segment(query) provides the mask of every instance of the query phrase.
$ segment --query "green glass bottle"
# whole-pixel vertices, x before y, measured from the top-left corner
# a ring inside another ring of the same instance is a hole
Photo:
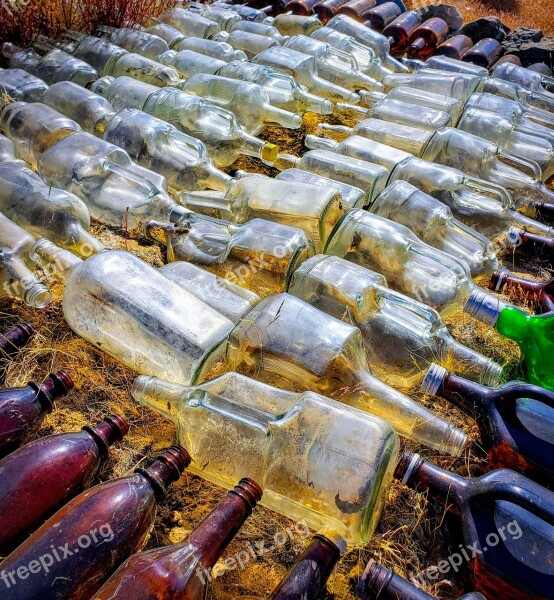
[[[525,374],[528,381],[541,386],[550,390],[554,390],[554,370],[552,366],[552,358],[554,354],[554,312],[538,315],[530,315],[523,311],[498,298],[494,298],[483,292],[476,291],[471,294],[463,310],[478,319],[491,325],[502,335],[518,343],[523,358]]]

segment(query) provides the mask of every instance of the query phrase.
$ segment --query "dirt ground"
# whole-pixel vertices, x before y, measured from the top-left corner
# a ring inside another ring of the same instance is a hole
[[[114,412],[122,414],[131,422],[131,430],[125,441],[111,450],[111,458],[99,474],[100,481],[123,475],[152,460],[158,451],[175,443],[175,431],[172,425],[152,412],[136,405],[128,392],[136,374],[74,335],[64,322],[61,308],[62,286],[52,283],[53,301],[45,310],[34,310],[16,302],[4,301],[0,306],[0,329],[4,330],[21,320],[30,321],[38,332],[31,343],[8,368],[7,386],[22,385],[31,380],[40,381],[50,372],[62,369],[67,371],[75,382],[75,390],[67,397],[58,401],[55,411],[45,419],[40,435],[74,430]],[[375,536],[367,545],[351,548],[341,561],[329,582],[326,598],[340,600],[353,598],[352,590],[367,560],[371,557],[396,570],[401,575],[413,577],[451,554],[449,543],[455,549],[458,543],[451,525],[443,512],[427,504],[425,498],[396,483],[392,487]],[[269,510],[259,507],[248,521],[225,555],[235,555],[249,545],[263,540],[266,551],[241,568],[218,575],[210,585],[209,598],[225,600],[248,594],[262,596],[274,588],[306,544],[306,538],[300,534],[282,544],[276,543],[293,523]],[[226,491],[186,472],[161,505],[148,548],[180,542],[223,496]],[[462,457],[455,459],[410,444],[405,446],[464,476],[477,476],[486,470],[475,424],[445,402],[424,397],[418,390],[412,390],[412,396],[461,427],[470,437],[471,443]],[[517,376],[519,354],[516,345],[501,338],[491,329],[462,314],[458,314],[447,320],[449,327],[456,339],[506,365],[506,373]],[[156,244],[134,240],[122,232],[96,226],[93,231],[109,247],[129,250],[155,266],[164,264],[164,252]],[[503,20],[511,26],[522,24],[541,27],[553,33],[551,0],[533,0],[519,3],[519,12],[513,15],[501,14]],[[279,143],[283,152],[301,154],[304,150],[300,141],[305,133],[313,131],[315,119],[305,119],[303,129],[294,133],[268,129],[262,136]],[[503,263],[518,274],[543,280],[551,275],[551,266],[537,261],[522,261],[512,255],[502,257]],[[464,577],[459,575],[425,582],[424,589],[445,599],[456,598],[464,590]],[[462,9],[466,20],[495,12],[477,2],[450,0]],[[254,160],[242,160],[233,167],[263,171]],[[268,286],[267,293],[279,291]]]

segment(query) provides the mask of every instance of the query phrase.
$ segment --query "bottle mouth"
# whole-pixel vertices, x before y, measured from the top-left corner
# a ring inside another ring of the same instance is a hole
[[[373,598],[379,598],[381,593],[387,586],[393,575],[393,570],[380,565],[375,560],[370,559],[356,588],[359,590],[359,598],[365,598],[369,592]]]
[[[507,247],[512,248],[516,248],[522,244],[522,237],[521,237],[524,232],[523,230],[516,227],[510,227],[510,228],[506,236],[505,242]]]
[[[261,499],[263,494],[263,491],[259,484],[253,480],[248,478],[242,478],[239,482],[233,489],[232,492],[239,496],[253,509]]]
[[[497,292],[501,292],[505,285],[510,274],[507,272],[494,271],[491,277],[488,287],[491,290]]]
[[[55,373],[50,375],[53,380],[61,386],[63,393],[67,394],[74,388],[74,384],[70,376],[64,371],[60,370]]]
[[[111,415],[103,420],[113,426],[116,430],[118,434],[119,439],[123,439],[129,430],[129,424],[124,418],[119,415]]]
[[[435,396],[441,387],[446,377],[449,373],[447,369],[435,363],[432,363],[427,372],[420,386],[420,388],[424,393]]]
[[[400,459],[394,472],[394,478],[398,480],[405,485],[407,486],[413,474],[423,461],[423,459],[419,454],[408,451],[404,451]]]
[[[451,426],[442,441],[439,450],[442,453],[446,453],[452,456],[457,457],[461,455],[467,443],[467,435],[459,429],[453,426]]]
[[[465,305],[464,306],[463,311],[478,320],[485,322],[494,327],[505,304],[498,298],[496,298],[486,292],[481,292],[477,290],[472,292]]]
[[[30,287],[26,292],[24,298],[24,302],[29,306],[40,309],[45,307],[51,302],[51,293],[47,286],[42,283],[38,282]]]
[[[492,360],[489,360],[487,365],[484,370],[480,378],[480,383],[489,387],[493,387],[499,384],[503,371],[502,366]]]

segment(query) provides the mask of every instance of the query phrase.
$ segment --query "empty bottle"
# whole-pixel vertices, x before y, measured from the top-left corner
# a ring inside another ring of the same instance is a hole
[[[150,34],[158,36],[166,42],[170,48],[175,49],[173,46],[178,44],[189,37],[182,34],[178,29],[153,17],[148,17],[145,22],[145,25],[142,30]],[[196,39],[204,39],[202,38],[193,38]]]
[[[0,455],[4,456],[12,452],[31,439],[39,429],[46,414],[51,412],[53,403],[57,398],[62,397],[69,393],[73,387],[72,381],[64,371],[59,371],[55,374],[50,374],[40,385],[32,382],[23,387],[15,388],[5,388],[0,391]]]
[[[421,16],[414,10],[404,12],[388,25],[384,28],[382,33],[388,40],[390,47],[391,54],[403,54],[409,44],[411,34],[422,22]]]
[[[139,54],[155,61],[160,55],[169,50],[169,46],[165,40],[158,36],[140,29],[128,28],[119,28],[100,26],[97,31],[107,37],[111,43],[123,48],[129,52]]]
[[[540,73],[540,74],[548,77],[552,77],[552,71],[550,67],[546,64],[543,62],[537,62],[526,67],[527,69]]]
[[[95,427],[85,426],[81,431],[47,436],[28,443],[0,461],[0,467],[4,476],[0,484],[0,519],[3,525],[0,535],[0,553],[4,556],[12,551],[47,519],[72,498],[90,486],[103,462],[107,461],[109,447],[124,437],[129,427],[126,421],[117,414],[105,419]]]
[[[274,18],[271,24],[284,36],[297,35],[305,35],[310,36],[322,26],[322,24],[317,17],[309,15],[310,16],[303,16],[287,13],[278,15]]]
[[[551,532],[554,521],[554,493],[542,487],[518,473],[506,469],[496,470],[475,479],[465,478],[442,469],[423,459],[419,455],[405,452],[395,472],[395,477],[411,488],[427,493],[460,522],[462,530],[463,544],[461,552],[468,561],[475,589],[490,598],[500,597],[512,600],[549,597],[552,587],[552,571],[549,558],[554,550],[554,544]]]
[[[119,251],[104,251],[84,261],[44,239],[36,243],[33,256],[42,266],[53,265],[56,276],[66,284],[63,301],[64,316],[68,324],[77,334],[136,371],[187,384],[206,374],[223,354],[226,337],[234,326],[231,321],[152,267],[130,253]]]
[[[39,102],[48,86],[45,82],[21,69],[17,69],[13,68],[5,69],[0,68],[0,110],[11,102],[17,102],[21,101],[30,102]]]
[[[308,16],[312,14],[314,9],[317,4],[324,0],[291,0],[287,5],[287,9],[294,15]]]
[[[298,265],[314,254],[313,244],[305,233],[300,229],[261,219],[253,219],[241,225],[201,215],[191,213],[184,216],[175,224],[151,221],[146,224],[144,232],[146,237],[157,241],[167,246],[167,262],[184,261],[221,268],[221,274],[229,281],[236,279],[246,283],[249,289],[258,290],[267,280],[267,272],[278,275],[278,285],[282,287],[284,281],[288,280]],[[264,274],[258,277],[260,269]]]
[[[181,90],[200,96],[218,106],[228,109],[234,113],[249,134],[256,135],[268,126],[279,126],[290,129],[298,129],[303,121],[299,115],[271,105],[269,96],[262,86],[256,84],[219,76],[199,73],[192,76],[181,86]]]
[[[554,100],[554,79],[531,70],[512,64],[505,64],[494,71],[493,76],[494,78],[517,84],[527,90],[539,93],[545,96],[549,99]]]
[[[159,57],[159,62],[174,67],[186,79],[197,73],[208,73],[213,74],[217,73],[220,69],[226,65],[225,61],[216,59],[210,56],[189,50],[182,50],[180,51],[170,50]],[[182,83],[177,87],[181,87]]]
[[[192,2],[187,6],[187,10],[192,11],[195,15],[199,15],[218,24],[221,30],[226,31],[230,31],[234,25],[242,20],[242,18],[239,14],[220,5],[207,5],[197,2]]]
[[[229,62],[237,60],[240,61],[247,61],[247,55],[240,50],[235,50],[229,43],[222,41],[217,41],[194,37],[187,37],[172,44],[171,49],[178,52],[183,50],[187,50],[206,55],[218,60]],[[238,24],[245,23],[255,25],[255,23],[245,22],[241,22]]]
[[[312,392],[295,393],[276,388],[236,373],[227,373],[203,384],[191,387],[173,384],[154,378],[140,377],[133,384],[132,395],[141,404],[153,409],[175,422],[179,439],[187,439],[194,457],[190,471],[229,489],[240,474],[258,478],[264,490],[262,504],[295,520],[303,519],[314,528],[333,528],[353,543],[361,543],[369,538],[377,522],[382,500],[387,491],[398,450],[398,438],[388,423],[373,416]],[[286,456],[306,455],[306,459],[292,468],[285,468]],[[338,432],[339,422],[348,427],[351,435],[345,438]],[[338,472],[346,474],[340,481],[332,483],[329,474]],[[319,427],[311,428],[311,423],[318,423]]]
[[[76,196],[63,190],[46,185],[31,169],[12,163],[1,163],[0,168],[0,210],[15,223],[26,230],[35,237],[47,237],[59,245],[83,257],[87,257],[104,249],[104,245],[89,232],[90,224],[90,215],[86,205]]]
[[[272,25],[242,20],[235,24],[234,24],[230,31],[232,32],[237,31],[241,31],[269,37],[276,39],[279,43],[283,43],[287,38],[287,36],[283,36],[277,28]]]
[[[205,38],[207,39],[212,38],[221,30],[218,24],[200,15],[188,10],[179,7],[176,7],[165,10],[157,19],[175,28],[186,36],[191,36]]]
[[[554,314],[530,315],[495,296],[475,290],[468,299],[463,310],[477,319],[489,324],[493,327],[503,336],[513,340],[519,345],[523,361],[524,371],[527,381],[554,391],[554,376],[551,366],[550,358],[554,349]]]
[[[375,7],[377,2],[376,0],[349,0],[337,9],[333,14],[345,14],[359,21],[365,21],[367,12]]]
[[[550,222],[554,221],[554,203],[542,202],[537,202],[532,204],[532,212],[533,216],[536,220]]]
[[[288,292],[306,301],[334,317],[344,320],[360,328],[369,364],[373,373],[380,379],[391,385],[407,388],[421,382],[425,372],[434,360],[450,366],[457,373],[471,379],[493,385],[498,382],[501,371],[500,366],[453,339],[438,314],[430,307],[389,289],[384,277],[364,267],[334,256],[319,255],[309,259],[296,270],[288,286]]]
[[[532,254],[544,260],[551,261],[554,259],[554,240],[550,229],[548,235],[538,235],[528,231],[515,227],[511,227],[505,241],[507,247],[518,251],[522,251],[528,254]]]
[[[474,75],[488,80],[488,70],[471,63],[467,63],[449,56],[435,54],[424,61],[416,59],[402,59],[402,63],[409,67],[411,71],[416,73],[421,70],[428,72],[430,70],[435,70],[447,72],[450,74],[465,74]]]
[[[368,368],[362,337],[359,329],[326,314],[307,303],[289,294],[276,294],[263,299],[235,326],[228,339],[226,350],[226,363],[231,370],[255,375],[258,380],[287,389],[316,391],[327,396],[337,395],[344,403],[369,412],[388,420],[399,434],[449,454],[458,455],[467,440],[465,434],[417,403],[372,376]],[[289,343],[294,336],[294,344]]]
[[[487,453],[490,468],[509,468],[522,473],[540,483],[550,486],[554,485],[554,466],[553,453],[554,439],[549,432],[554,424],[554,393],[538,386],[513,381],[494,388],[486,387],[453,374],[437,364],[432,364],[420,388],[426,393],[446,399],[476,421],[480,432],[480,445]]]
[[[214,37],[214,40],[229,43],[234,49],[244,52],[250,60],[251,59],[265,50],[280,45],[279,41],[272,37],[249,32],[241,30],[235,30],[230,33],[225,32],[221,32]]]
[[[346,100],[351,103],[356,103],[359,99],[359,95],[345,88],[324,79],[319,75],[316,61],[314,57],[288,48],[277,46],[264,51],[253,59],[253,63],[269,66],[282,71],[294,77],[300,85],[305,85],[311,92],[334,101]]]
[[[443,56],[454,59],[459,60],[473,47],[473,42],[471,38],[465,35],[462,34],[456,35],[449,38],[438,46],[434,54],[438,56]]]
[[[379,32],[382,32],[386,26],[393,22],[396,18],[402,14],[402,10],[399,5],[394,2],[384,2],[372,8],[363,14],[363,21],[365,25]]]
[[[537,314],[542,314],[554,311],[554,279],[544,282],[533,281],[517,277],[507,272],[494,271],[489,284],[489,289],[502,293],[510,297],[521,299],[532,306]]]
[[[0,385],[5,383],[6,373],[10,360],[18,354],[29,342],[34,333],[34,330],[31,324],[22,321],[10,329],[0,334]]]
[[[316,4],[312,11],[319,19],[323,24],[327,23],[331,18],[337,14],[340,7],[346,4],[350,0],[324,0]]]
[[[425,21],[414,30],[412,32],[410,36],[409,45],[406,51],[409,58],[425,58],[431,55],[442,42],[446,40],[449,30],[448,24],[442,18],[434,17]]]
[[[130,475],[102,483],[80,494],[52,516],[3,561],[3,568],[8,573],[21,572],[21,567],[29,565],[34,558],[49,556],[51,564],[41,570],[39,576],[15,579],[8,578],[10,589],[8,595],[15,600],[37,597],[52,600],[62,597],[83,600],[91,598],[123,561],[143,547],[155,520],[157,505],[163,498],[168,487],[177,480],[190,461],[190,457],[184,448],[176,445],[162,453],[147,469],[140,468]],[[64,548],[68,550],[62,558],[56,551]]]
[[[17,225],[0,212],[0,297],[20,300],[26,304],[35,308],[43,308],[49,304],[51,297],[49,289],[33,274],[34,263],[30,256],[35,240],[29,233]]]
[[[135,108],[172,124],[180,130],[201,140],[206,146],[211,157],[218,167],[228,166],[237,160],[241,154],[255,156],[269,162],[275,159],[278,149],[275,145],[261,140],[247,133],[243,130],[234,114],[203,99],[170,87],[159,89],[123,76],[116,79],[106,78],[98,80],[91,90],[108,99],[116,111],[126,108]]]
[[[480,77],[458,73],[447,74],[430,69],[428,70],[422,70],[416,73],[404,74],[394,73],[386,76],[381,80],[386,92],[398,86],[406,86],[433,93],[459,99],[465,104],[471,95],[477,91],[482,84]]]
[[[472,63],[487,69],[491,68],[498,60],[502,53],[502,46],[495,38],[483,38],[475,44],[472,48],[467,51],[461,59],[462,61]]]
[[[8,138],[0,134],[0,164],[6,162],[16,162],[19,164],[24,164],[23,161],[18,161],[15,156],[15,150],[13,142]]]
[[[388,569],[371,559],[368,563],[360,580],[356,588],[356,596],[362,600],[438,600],[438,598],[429,594],[418,588],[410,582],[396,574],[392,569]],[[484,596],[478,592],[472,592],[461,597],[457,600],[487,600]]]
[[[196,526],[182,543],[146,551],[134,555],[127,559],[94,596],[95,600],[113,600],[117,598],[121,600],[147,600],[153,597],[179,597],[194,600],[200,600],[206,597],[210,579],[209,573],[252,512],[262,495],[262,490],[254,480],[242,479],[208,515],[201,523]]]
[[[240,4],[227,4],[223,2],[214,2],[211,6],[218,6],[222,7],[226,10],[234,11],[241,16],[243,20],[258,22],[267,22],[268,18],[266,12],[247,6]]]
[[[260,218],[299,228],[305,232],[312,241],[317,251],[321,250],[329,236],[333,227],[343,213],[340,194],[334,188],[328,189],[308,184],[277,180],[270,178],[247,177],[239,180],[224,194],[219,192],[182,192],[177,195],[179,203],[192,210],[205,214],[210,214],[239,223],[244,223],[254,218]]]

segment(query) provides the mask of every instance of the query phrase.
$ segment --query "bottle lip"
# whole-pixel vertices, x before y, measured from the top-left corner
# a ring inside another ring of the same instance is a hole
[[[512,226],[508,231],[505,240],[507,247],[512,248],[517,248],[523,243],[522,236],[525,232],[525,231],[517,227]]]
[[[279,147],[275,144],[269,142],[264,145],[262,149],[261,157],[264,162],[273,163],[276,159],[278,155],[279,151]]]
[[[244,478],[239,481],[239,483],[229,492],[239,496],[253,509],[261,499],[263,494],[263,491],[259,484],[252,479],[248,478]]]
[[[25,292],[24,301],[28,305],[39,309],[44,308],[51,302],[51,293],[47,286],[40,282],[36,282]]]
[[[424,461],[424,460],[419,454],[408,451],[404,451],[398,463],[394,473],[394,478],[398,480],[404,485],[408,485],[411,478],[414,473]]]
[[[367,596],[368,592],[370,592],[372,597],[379,598],[381,593],[387,586],[394,574],[394,571],[383,566],[377,563],[374,559],[370,559],[365,568],[357,587],[359,591],[359,597],[364,598]]]
[[[504,271],[502,272],[498,271],[494,271],[491,277],[488,287],[491,290],[497,292],[501,292],[508,280],[510,276],[508,272]]]
[[[420,388],[424,393],[435,396],[438,392],[443,384],[445,379],[449,374],[447,369],[435,363],[432,363],[427,372],[420,386]]]
[[[74,383],[70,376],[63,370],[59,370],[54,374],[50,374],[49,377],[55,381],[60,384],[65,394],[68,394],[74,387]]]

